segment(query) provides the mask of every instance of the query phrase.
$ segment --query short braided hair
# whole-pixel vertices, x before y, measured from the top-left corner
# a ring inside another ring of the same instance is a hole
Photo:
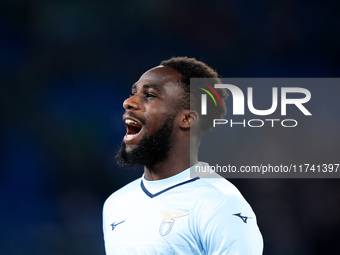
[[[228,97],[228,92],[224,89],[215,89],[219,95],[222,101],[222,105],[218,103],[216,107],[212,101],[213,100],[207,100],[207,115],[201,115],[199,107],[200,97],[202,93],[198,86],[193,86],[190,92],[190,78],[207,78],[206,82],[212,85],[221,83],[221,82],[216,71],[204,63],[194,58],[182,57],[174,57],[163,61],[159,64],[161,65],[169,67],[177,71],[182,75],[181,80],[183,87],[183,96],[181,102],[181,106],[185,109],[190,109],[195,110],[199,114],[200,120],[200,128],[202,133],[203,133],[211,128],[213,123],[213,119],[219,119],[223,117],[226,113],[226,108],[224,100]]]

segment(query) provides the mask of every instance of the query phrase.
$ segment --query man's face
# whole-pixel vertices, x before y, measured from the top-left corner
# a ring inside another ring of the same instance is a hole
[[[123,119],[127,128],[120,151],[118,152],[117,157],[119,163],[136,165],[137,164],[152,165],[165,159],[170,151],[174,136],[174,124],[177,115],[182,94],[179,86],[181,75],[176,71],[168,67],[159,66],[144,73],[138,81],[132,86],[132,95],[124,101],[123,106],[126,110]]]

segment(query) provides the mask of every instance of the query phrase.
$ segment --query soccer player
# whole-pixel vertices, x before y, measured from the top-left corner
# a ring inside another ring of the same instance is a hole
[[[115,192],[106,201],[103,208],[103,226],[106,255],[127,254],[167,254],[185,255],[196,254],[261,255],[263,248],[262,237],[257,225],[256,216],[249,205],[234,185],[222,178],[202,178],[198,176],[190,176],[190,166],[204,166],[208,164],[198,161],[197,156],[201,137],[211,125],[209,118],[221,118],[226,112],[225,104],[219,107],[214,116],[200,115],[195,98],[190,100],[190,78],[213,78],[219,83],[218,74],[205,64],[192,58],[178,57],[163,61],[160,65],[145,72],[132,87],[132,95],[123,102],[125,113],[123,117],[127,130],[120,149],[116,156],[119,163],[123,165],[144,165],[144,172],[143,176]],[[221,98],[225,99],[228,95],[224,89],[218,89]]]

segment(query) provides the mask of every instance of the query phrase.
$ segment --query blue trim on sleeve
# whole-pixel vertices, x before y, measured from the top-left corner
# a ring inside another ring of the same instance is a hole
[[[146,188],[143,183],[143,180],[141,180],[141,184],[140,184],[142,189],[146,194],[147,195],[151,198],[153,198],[159,195],[176,187],[192,182],[197,180],[201,178],[198,177],[195,177],[195,178],[182,182],[167,188],[154,194],[150,193]]]

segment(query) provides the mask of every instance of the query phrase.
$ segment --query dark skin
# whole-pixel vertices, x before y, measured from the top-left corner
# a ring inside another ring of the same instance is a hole
[[[180,99],[182,98],[181,81],[181,74],[169,67],[161,66],[157,66],[144,73],[136,83],[132,86],[132,95],[124,101],[123,106],[126,111],[123,117],[124,120],[128,119],[136,122],[143,127],[138,134],[130,135],[125,135],[124,140],[126,146],[126,150],[129,151],[137,147],[142,137],[146,135],[149,136],[159,129],[168,117],[174,113],[176,116],[173,125],[174,130],[173,145],[167,158],[163,161],[159,162],[152,166],[144,166],[145,180],[159,180],[173,176],[181,172],[198,162],[197,157],[200,140],[197,123],[198,113],[180,107]],[[193,132],[192,142],[190,148],[190,132]]]

